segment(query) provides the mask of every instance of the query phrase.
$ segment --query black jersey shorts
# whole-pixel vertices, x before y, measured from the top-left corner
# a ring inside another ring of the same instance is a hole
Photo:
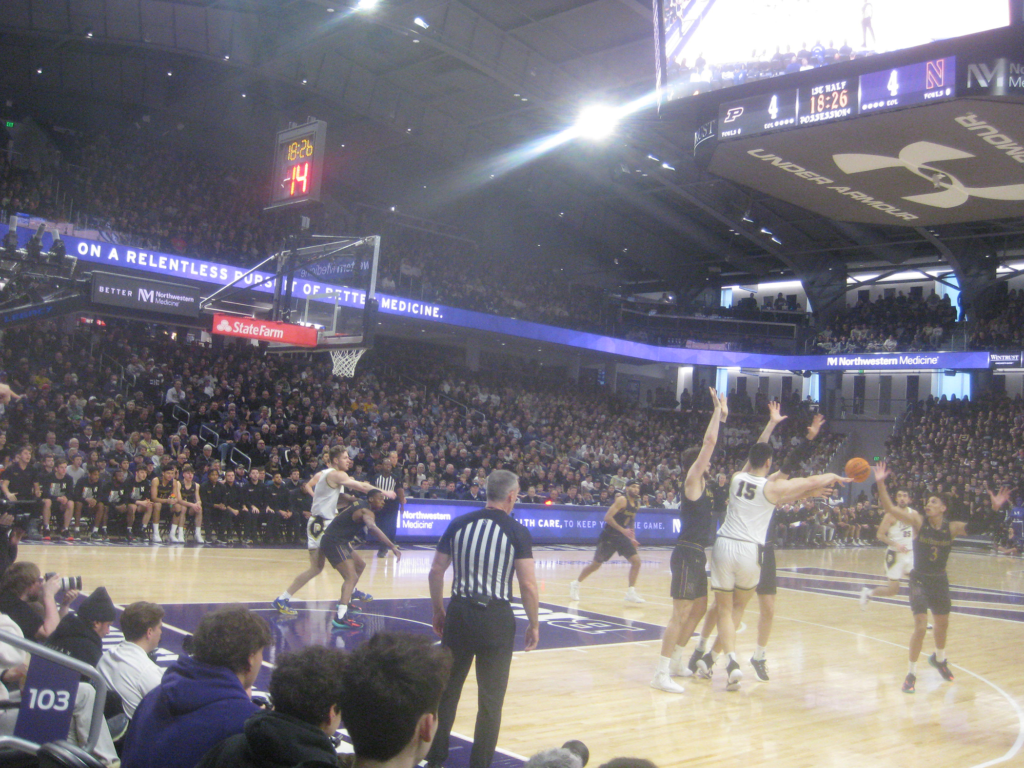
[[[354,557],[354,548],[360,543],[360,539],[351,539],[347,540],[330,536],[327,532],[320,537],[319,544],[320,550],[332,567],[337,567],[342,563]]]
[[[761,549],[761,569],[759,582],[756,588],[756,594],[761,595],[774,595],[777,593],[776,570],[776,560],[774,546],[766,546]]]
[[[670,596],[676,600],[694,600],[707,597],[708,589],[706,568],[707,558],[703,547],[689,542],[684,542],[676,545],[671,555],[670,562],[671,577],[670,586]]]
[[[914,615],[923,614],[930,610],[937,615],[948,615],[951,611],[951,601],[948,578],[945,572],[937,574],[922,574],[915,570],[911,572],[909,580],[909,593],[911,610]]]
[[[602,531],[598,538],[596,550],[594,556],[594,562],[605,563],[617,553],[627,559],[637,554],[636,546],[624,535],[616,531]]]

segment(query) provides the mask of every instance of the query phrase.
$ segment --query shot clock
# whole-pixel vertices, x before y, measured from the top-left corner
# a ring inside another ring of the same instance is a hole
[[[279,132],[277,138],[269,204],[266,208],[271,209],[319,201],[323,172],[326,123],[322,121],[315,121]]]

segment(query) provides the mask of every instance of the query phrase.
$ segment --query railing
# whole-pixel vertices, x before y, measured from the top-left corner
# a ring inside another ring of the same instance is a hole
[[[247,470],[251,469],[251,458],[246,454],[235,447],[233,445],[230,452],[230,459],[237,465],[241,465],[243,462],[238,458],[240,457],[244,462]]]
[[[219,446],[220,441],[220,437],[218,433],[207,425],[204,424],[200,426],[199,435],[201,439],[204,439],[215,447]],[[206,437],[207,433],[211,437]]]
[[[179,422],[179,426],[182,425],[189,426],[191,415],[189,411],[183,408],[179,404],[174,404],[172,411],[172,417]],[[183,418],[178,414],[183,414],[185,418]]]
[[[76,671],[88,678],[96,691],[87,743],[84,748],[90,753],[97,745],[104,722],[104,712],[108,686],[95,668],[62,653],[25,639],[0,630],[0,642],[8,644],[56,664]],[[14,736],[0,735],[0,747],[9,746],[19,751],[35,754],[41,745]]]

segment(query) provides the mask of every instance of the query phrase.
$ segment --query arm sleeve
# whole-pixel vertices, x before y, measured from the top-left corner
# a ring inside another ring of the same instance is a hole
[[[513,537],[514,559],[532,559],[532,536],[527,528],[520,523],[514,521],[516,526],[515,533]]]
[[[436,546],[437,551],[445,555],[451,556],[451,544],[453,532],[452,533],[453,526],[449,525]]]

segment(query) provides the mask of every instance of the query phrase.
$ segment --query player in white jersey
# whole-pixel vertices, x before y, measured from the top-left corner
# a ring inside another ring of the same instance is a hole
[[[347,473],[353,463],[344,446],[336,446],[330,449],[327,468],[314,476],[302,488],[313,497],[310,516],[307,526],[307,546],[311,566],[296,577],[286,591],[273,601],[273,605],[282,615],[296,615],[296,611],[289,606],[290,599],[294,594],[323,570],[326,559],[320,548],[320,539],[327,525],[336,516],[338,501],[342,487],[366,494],[373,490],[381,490],[374,485],[353,479]],[[385,498],[395,498],[395,491],[383,491]]]
[[[772,449],[770,443],[757,443],[751,448],[747,464],[731,480],[727,514],[716,540],[712,557],[711,582],[716,598],[719,637],[729,661],[726,670],[728,674],[727,690],[738,690],[742,675],[735,653],[735,626],[759,583],[761,559],[768,529],[775,506],[793,501],[839,482],[846,483],[849,479],[830,473],[803,478],[785,479],[777,475],[769,477],[772,463]]]
[[[885,586],[877,587],[873,589],[866,587],[862,589],[859,597],[860,607],[866,611],[869,599],[879,597],[892,597],[898,594],[901,580],[909,577],[914,565],[913,546],[913,527],[886,513],[877,530],[876,538],[887,545],[885,556],[885,569],[888,582]],[[904,512],[916,512],[909,505],[909,495],[907,491],[901,490],[896,493],[896,506]]]

